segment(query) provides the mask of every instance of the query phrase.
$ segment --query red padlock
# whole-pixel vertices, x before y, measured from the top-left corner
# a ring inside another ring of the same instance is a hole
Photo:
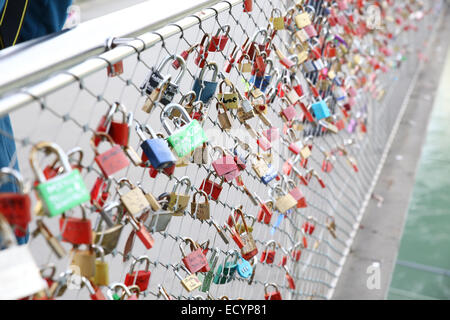
[[[90,298],[93,300],[107,300],[98,286],[94,286],[90,280],[83,276],[82,278],[81,276],[81,280],[84,284],[87,289],[88,289]]]
[[[280,135],[279,130],[279,128],[272,127],[268,129],[263,131],[262,133],[266,138],[269,142],[273,142],[279,139]]]
[[[277,285],[274,283],[269,283],[265,284],[265,294],[264,296],[265,300],[282,300],[281,294],[279,290]],[[272,287],[275,288],[275,291],[268,293],[267,291],[268,287]]]
[[[141,292],[147,290],[151,274],[151,271],[149,270],[150,264],[150,259],[146,256],[141,256],[135,259],[131,265],[130,270],[126,275],[124,283],[126,286],[137,285]],[[134,271],[135,267],[137,263],[141,263],[143,261],[147,262],[144,270]]]
[[[195,273],[203,269],[206,273],[210,270],[208,262],[206,257],[203,253],[201,248],[190,238],[185,238],[183,242],[181,242],[179,246],[183,256],[182,261],[186,267],[191,273]],[[182,245],[187,243],[189,241],[190,246],[196,249],[187,255],[186,255],[183,249]]]
[[[200,68],[204,68],[205,64],[206,64],[208,55],[208,50],[205,48],[210,46],[210,36],[207,34],[205,34],[202,39],[199,46],[197,47],[198,51],[197,55],[194,61],[195,64]],[[205,47],[205,42],[207,38],[208,41]]]
[[[130,127],[132,123],[133,119],[132,113],[127,113],[125,107],[121,104],[120,104],[117,111],[119,111],[122,115],[122,121],[116,121],[112,117],[108,132],[108,134],[116,144],[126,147],[128,144],[130,133]]]
[[[315,229],[315,220],[313,217],[309,216],[307,221],[304,222],[302,226],[302,229],[306,235],[307,234],[312,235]]]
[[[23,179],[20,173],[17,171],[8,167],[4,167],[0,169],[0,177],[7,176],[12,177],[15,181],[14,183],[17,185],[18,193],[8,192],[0,193],[0,213],[5,217],[9,224],[14,225],[23,226],[26,231],[26,227],[31,220],[31,203],[30,198],[28,194],[23,194]]]
[[[68,217],[65,216],[65,213],[63,213],[59,221],[59,225],[61,233],[62,241],[71,243],[75,245],[85,244],[92,245],[92,227],[91,220],[86,218],[85,208],[81,205],[82,214],[82,218]]]
[[[114,77],[119,75],[123,73],[123,61],[120,61],[112,65],[109,62],[107,69],[107,73],[108,77]],[[117,45],[117,43],[114,43],[115,38],[109,38],[107,42],[107,50],[109,50],[114,49]],[[119,39],[117,39],[117,42],[120,42]]]
[[[270,240],[265,243],[265,248],[262,252],[261,258],[260,261],[262,263],[273,264],[275,257],[276,252],[277,244],[275,240]],[[271,249],[268,248],[271,247]]]
[[[306,200],[303,194],[300,189],[296,186],[294,181],[293,180],[289,180],[288,183],[289,187],[292,188],[289,192],[289,193],[297,202],[297,208],[306,208],[307,206]]]
[[[243,5],[243,12],[252,12],[253,8],[253,0],[244,0]]]
[[[203,191],[208,195],[214,200],[217,201],[221,192],[223,188],[222,186],[224,182],[224,178],[221,178],[221,182],[222,183],[218,184],[210,180],[209,179],[212,174],[212,172],[210,172],[206,178],[202,183],[199,189]]]
[[[105,179],[101,177],[97,177],[97,178],[92,189],[91,188],[90,197],[90,202],[93,206],[95,202],[100,208],[97,209],[98,212],[103,206],[107,200],[109,196],[109,189],[111,185],[111,181],[109,180],[105,180]]]
[[[286,266],[284,266],[284,267],[286,271],[286,279],[288,283],[290,289],[295,290],[296,288],[295,281],[294,279],[290,274]]]
[[[182,51],[180,55],[185,61],[187,61],[188,57],[192,51],[200,45],[198,42],[197,44],[195,44],[186,50]],[[174,60],[172,63],[172,67],[177,70],[180,66],[180,62],[178,59],[174,59]]]
[[[152,248],[154,244],[154,240],[150,233],[146,228],[143,223],[142,223],[136,219],[133,215],[129,214],[128,215],[128,220],[131,224],[134,230],[133,230],[146,248],[151,249]]]
[[[264,136],[261,136],[261,134],[257,140],[257,143],[260,148],[264,151],[266,151],[272,148],[270,141]]]
[[[263,222],[266,224],[270,224],[271,219],[273,214],[272,210],[273,206],[273,201],[271,200],[269,200],[264,203],[261,201],[260,201],[259,197],[256,197],[260,205],[260,209],[257,216],[257,221],[260,222],[262,221]]]
[[[211,52],[219,52],[223,51],[229,39],[228,35],[231,28],[230,25],[225,25],[218,29],[218,30],[215,36],[212,36],[208,47],[208,51]],[[221,31],[225,32],[223,33],[225,34],[221,34]]]
[[[226,174],[238,170],[238,168],[235,161],[234,160],[234,156],[231,155],[225,151],[222,147],[218,146],[214,146],[213,151],[217,150],[221,151],[222,155],[216,160],[212,161],[212,165],[217,174],[217,175],[222,177]]]
[[[96,154],[95,161],[98,165],[105,177],[109,178],[115,173],[127,167],[130,163],[129,159],[125,154],[120,146],[115,144],[111,137],[108,134],[96,132],[91,140],[91,144]],[[94,144],[94,138],[97,136],[106,137],[112,146],[112,148],[107,151],[100,154]]]
[[[236,44],[228,59],[225,64],[224,68],[224,72],[226,73],[230,73],[233,66],[236,61],[237,54],[238,52],[238,48],[237,44]]]

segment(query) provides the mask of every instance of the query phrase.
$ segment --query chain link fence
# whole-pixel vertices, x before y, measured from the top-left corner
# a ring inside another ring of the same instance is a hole
[[[295,122],[295,134],[313,148],[306,165],[289,150],[289,138],[283,132],[287,122],[279,115],[284,105],[278,95],[268,106],[266,115],[273,128],[279,128],[281,137],[272,143],[269,156],[280,177],[288,176],[303,194],[308,206],[301,208],[294,208],[284,214],[274,210],[270,223],[247,220],[259,251],[252,283],[238,274],[221,284],[212,283],[208,291],[211,297],[264,299],[265,284],[275,283],[284,299],[330,299],[372,191],[382,157],[401,108],[389,102],[400,82],[408,82],[420,61],[424,43],[428,37],[437,13],[432,10],[436,2],[412,2],[408,5],[411,10],[426,13],[424,17],[406,16],[410,22],[399,25],[392,19],[383,20],[380,29],[370,33],[364,38],[348,43],[346,59],[353,65],[361,64],[357,75],[366,77],[366,84],[358,88],[346,119],[344,104],[337,99],[330,86],[321,91],[323,97],[334,96],[326,101],[340,130],[336,133],[306,120]],[[17,160],[24,180],[32,184],[37,177],[28,163],[32,146],[41,141],[53,141],[68,152],[77,146],[82,149],[81,172],[89,191],[102,172],[94,160],[95,154],[90,142],[101,118],[109,112],[111,107],[120,104],[127,111],[113,115],[115,122],[126,122],[131,114],[134,120],[130,128],[129,145],[141,156],[140,140],[135,130],[135,124],[149,124],[153,130],[168,136],[160,120],[162,105],[155,105],[149,114],[142,110],[147,98],[141,87],[150,72],[170,55],[179,54],[201,41],[205,34],[214,35],[222,28],[229,28],[228,41],[223,51],[209,52],[207,60],[218,65],[217,83],[226,78],[243,94],[249,90],[250,73],[242,73],[237,62],[228,74],[224,68],[234,48],[240,49],[247,39],[252,39],[259,30],[267,28],[274,9],[280,9],[283,14],[295,5],[294,1],[271,0],[254,0],[252,12],[243,12],[243,1],[224,1],[178,21],[171,21],[164,28],[121,41],[115,48],[25,87],[11,90],[0,97],[0,111],[11,116],[15,137],[0,132],[17,143],[17,154],[13,155],[11,165]],[[217,266],[233,260],[232,251],[239,248],[224,229],[229,243],[224,242],[213,223],[223,227],[235,208],[242,206],[242,213],[257,218],[261,205],[251,197],[257,196],[264,201],[280,197],[278,186],[285,178],[264,184],[248,162],[241,175],[245,189],[235,181],[224,183],[218,201],[209,197],[211,219],[202,221],[192,216],[189,205],[182,216],[173,216],[165,230],[151,233],[155,243],[149,251],[136,236],[131,250],[124,252],[133,228],[129,222],[124,225],[116,248],[104,258],[109,266],[109,283],[124,282],[134,260],[144,255],[149,258],[151,275],[148,288],[140,294],[139,299],[162,299],[161,287],[174,299],[206,298],[208,294],[199,289],[189,292],[184,289],[173,268],[183,260],[180,245],[187,236],[199,243],[209,242],[208,260],[216,247],[219,253]],[[156,197],[165,192],[171,192],[184,175],[190,178],[189,201],[210,173],[215,174],[212,164],[196,164],[189,161],[177,167],[171,177],[160,171],[154,178],[150,168],[131,164],[112,177],[107,203],[119,200],[118,180],[125,177]],[[217,145],[232,149],[239,141],[247,143],[253,152],[262,152],[248,127],[260,133],[269,128],[257,115],[247,121],[248,128],[239,120],[235,110],[229,110],[232,126],[230,130],[222,130],[218,119],[217,94],[202,109],[203,117],[202,126],[208,138],[209,149]],[[61,242],[68,254],[59,259],[41,235],[31,236],[28,245],[38,265],[43,268],[53,263],[56,268],[55,279],[71,265],[71,243]],[[170,60],[161,70],[162,75],[172,75],[172,82],[180,73],[179,90],[173,101],[177,102],[193,88],[202,70],[195,62],[200,48],[196,46],[186,60],[185,74],[174,69]],[[306,66],[298,68],[296,75],[304,91],[307,105],[313,102],[310,84],[321,87],[320,72],[306,72]],[[293,51],[288,30],[279,30],[271,42],[286,55]],[[287,73],[272,49],[273,76],[266,92],[277,92],[277,80]],[[61,240],[58,218],[38,215],[36,211],[29,231],[36,230],[36,221],[44,221],[53,234]],[[261,255],[270,239],[278,243],[274,263],[259,262]],[[86,217],[91,219],[94,229],[105,228],[100,214],[87,202]],[[69,288],[60,299],[88,299],[88,291],[84,288]],[[385,8],[391,18],[397,10],[405,10],[405,1],[392,2]],[[107,76],[107,68],[123,60],[123,73],[114,77]],[[316,16],[324,15],[324,1],[310,1],[310,11],[314,10]],[[340,25],[323,27],[322,32],[346,33]],[[81,217],[80,207],[65,212],[66,217]],[[47,156],[40,160],[42,169],[51,164],[54,158]],[[381,68],[369,69],[370,57],[378,59]],[[207,70],[203,79],[214,81],[213,71]],[[392,32],[392,39],[387,41],[379,35]],[[98,147],[102,152],[108,149],[106,141]],[[145,270],[144,263],[135,265],[135,270]],[[39,204],[31,192],[34,209]],[[292,161],[295,169],[290,171],[287,161]],[[308,172],[318,173],[307,181]],[[327,66],[335,59],[323,59]],[[283,256],[288,256],[285,261],[287,269],[282,266]],[[287,271],[293,280],[295,288],[289,282]],[[313,225],[315,229],[305,228],[305,223]],[[371,2],[367,0],[362,15]],[[408,23],[418,27],[408,30]],[[144,224],[148,226],[153,212]],[[391,51],[387,56],[380,49]],[[348,16],[352,11],[341,11]],[[108,288],[100,287],[105,294]],[[180,269],[182,277],[188,276]]]

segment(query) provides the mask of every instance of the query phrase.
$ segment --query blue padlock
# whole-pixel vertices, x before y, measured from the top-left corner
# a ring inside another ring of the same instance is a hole
[[[263,92],[265,92],[267,89],[268,85],[269,85],[272,78],[272,76],[270,75],[265,75],[264,77],[260,77],[253,75],[249,80],[249,82],[254,85],[254,87],[258,88]]]
[[[250,262],[243,259],[241,255],[239,255],[239,260],[237,264],[237,271],[240,277],[247,279],[251,276],[253,272],[253,268]]]
[[[268,166],[269,170],[268,171],[261,179],[262,182],[266,185],[271,181],[277,177],[278,176],[278,172],[276,169],[276,168],[269,164]]]
[[[210,62],[202,69],[199,75],[199,78],[196,78],[192,89],[196,95],[196,101],[201,101],[206,105],[215,94],[218,84],[217,80],[218,72],[218,65],[214,62]],[[202,80],[207,69],[214,69],[213,75],[211,81]]]
[[[165,139],[157,137],[151,128],[148,124],[144,127],[146,132],[150,135],[150,139],[147,139],[144,134],[139,123],[136,123],[136,131],[138,135],[143,142],[141,143],[141,147],[143,151],[149,160],[152,166],[156,169],[163,169],[171,166],[175,164],[177,160],[175,156],[172,152],[167,143]]]
[[[312,109],[317,120],[319,120],[327,118],[331,116],[330,110],[329,109],[325,101],[323,100],[320,101],[313,104],[312,105]]]

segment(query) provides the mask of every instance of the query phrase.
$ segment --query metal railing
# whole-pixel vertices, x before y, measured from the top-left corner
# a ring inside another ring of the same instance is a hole
[[[200,41],[205,33],[214,35],[219,28],[230,25],[229,40],[223,52],[209,53],[208,61],[215,61],[220,68],[218,82],[225,76],[243,93],[250,75],[242,73],[235,65],[228,75],[222,69],[235,45],[239,47],[259,30],[267,27],[273,8],[279,8],[284,13],[296,3],[289,0],[254,0],[252,13],[243,12],[241,0],[204,1],[193,6],[196,1],[167,1],[167,7],[155,8],[153,4],[146,3],[85,23],[59,36],[14,53],[12,49],[0,53],[0,115],[10,114],[18,153],[12,159],[18,159],[22,175],[30,182],[36,178],[28,163],[30,148],[39,141],[53,141],[67,151],[78,145],[84,151],[82,175],[89,190],[101,173],[94,161],[95,154],[89,142],[101,118],[115,102],[123,104],[139,124],[150,124],[154,131],[163,131],[159,117],[160,106],[155,106],[149,115],[141,110],[147,98],[140,87],[149,72],[169,55],[178,54]],[[395,55],[384,58],[390,72],[374,71],[375,81],[365,74],[372,86],[360,89],[344,129],[335,134],[324,133],[322,128],[303,123],[303,138],[311,137],[312,153],[308,160],[308,168],[313,168],[324,182],[324,189],[314,177],[306,186],[300,179],[305,170],[296,162],[297,174],[290,175],[306,198],[307,208],[297,209],[286,215],[275,212],[269,225],[256,221],[252,233],[259,250],[258,261],[267,240],[274,240],[287,250],[306,239],[307,245],[301,248],[300,260],[288,258],[287,267],[295,282],[295,290],[289,287],[285,270],[279,263],[284,252],[277,248],[275,264],[257,263],[253,284],[238,276],[227,284],[212,284],[209,292],[214,297],[226,296],[230,298],[263,299],[265,283],[276,283],[284,299],[330,299],[376,181],[403,109],[389,104],[391,95],[403,94],[418,65],[420,52],[438,13],[432,10],[436,2],[427,2],[424,12],[431,9],[422,20],[417,21],[418,31],[404,31],[388,20],[385,27],[394,32]],[[151,282],[141,298],[160,298],[158,285],[162,285],[171,296],[180,299],[206,297],[206,293],[198,291],[188,293],[173,272],[173,265],[180,263],[182,256],[179,247],[182,237],[190,237],[200,243],[210,239],[209,246],[220,250],[219,264],[223,262],[229,251],[237,248],[230,237],[228,246],[223,242],[211,221],[200,221],[191,217],[189,207],[182,217],[173,216],[166,231],[152,233],[156,244],[148,251],[136,240],[129,261],[123,262],[124,246],[132,227],[126,224],[115,252],[107,256],[111,282],[123,282],[134,258],[145,255],[150,258]],[[213,169],[211,165],[190,164],[176,168],[172,178],[160,173],[154,178],[149,177],[149,169],[131,165],[111,181],[115,186],[118,178],[125,177],[155,195],[170,191],[182,176],[189,176],[192,183],[191,195],[198,190],[202,182]],[[222,131],[217,120],[216,98],[204,107],[203,127],[209,138],[209,144],[233,147],[239,139],[248,143],[253,150],[259,150],[255,140],[250,137],[246,128],[232,112],[233,129]],[[223,225],[234,208],[242,205],[244,213],[256,216],[259,210],[245,191],[234,183],[224,184],[218,201],[210,200],[211,216],[219,225]],[[69,257],[58,260],[41,237],[31,237],[29,246],[39,266],[55,263],[59,273],[65,271],[70,263]],[[274,190],[275,182],[264,185],[248,164],[242,175],[244,184],[251,193],[266,201]],[[174,101],[190,91],[201,70],[194,62],[196,48],[186,61],[186,72],[179,84],[179,92]],[[293,156],[281,139],[272,145],[273,165],[282,173],[285,162]],[[322,170],[325,153],[343,147],[356,161],[357,171],[348,158],[336,152],[332,161],[333,169],[327,173]],[[285,124],[280,115],[280,98],[269,105],[267,117],[275,127],[282,129]],[[272,42],[286,54],[290,46],[286,31],[279,31]],[[105,44],[108,36],[130,38],[126,42],[106,52]],[[125,73],[115,77],[108,77],[105,69],[122,60]],[[300,70],[298,76],[308,95],[306,78],[316,83],[318,72],[305,73]],[[67,290],[63,298],[87,298],[87,290]],[[60,235],[56,219],[45,217],[44,221],[55,235]],[[316,221],[313,234],[305,233],[302,227],[311,216]],[[140,141],[133,128],[129,144],[140,153]],[[263,126],[256,116],[249,122],[256,131]],[[323,13],[322,1],[312,1],[318,15]],[[87,215],[96,225],[99,221],[99,215],[94,210]],[[170,63],[163,69],[162,74],[176,74]],[[333,112],[340,113],[339,105],[333,100],[329,105]],[[274,67],[282,72],[283,68],[272,52]],[[113,186],[109,199],[118,199],[119,195]],[[66,212],[67,216],[80,216],[76,209]],[[400,0],[388,11],[403,7]],[[335,231],[330,224],[330,218],[335,220]],[[365,49],[363,44],[354,48]],[[29,227],[35,229],[34,220]]]

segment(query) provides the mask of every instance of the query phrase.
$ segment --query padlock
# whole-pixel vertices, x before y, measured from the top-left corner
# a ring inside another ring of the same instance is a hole
[[[184,60],[186,63],[189,56],[200,44],[201,43],[196,43],[188,48],[188,49],[183,51],[180,55]],[[172,63],[172,67],[177,70],[179,69],[181,65],[179,60],[175,59]]]
[[[338,238],[337,237],[336,234],[336,229],[335,218],[331,216],[328,216],[326,220],[326,226],[328,230],[334,239]]]
[[[195,79],[194,84],[192,89],[196,94],[196,101],[200,100],[205,104],[207,104],[215,94],[218,84],[217,80],[218,74],[218,65],[214,62],[209,62],[202,68],[200,72],[199,77]],[[204,80],[204,76],[207,69],[213,69],[213,73],[212,77],[210,81]]]
[[[128,220],[131,224],[134,230],[134,231],[141,241],[144,246],[148,249],[152,248],[154,244],[154,239],[144,225],[144,224],[137,220],[136,219],[133,215],[129,214],[127,215],[128,219]]]
[[[30,154],[30,163],[31,167],[39,181],[39,184],[36,188],[43,205],[48,215],[52,217],[58,215],[83,203],[90,200],[90,195],[78,170],[76,169],[72,170],[67,157],[59,146],[53,143],[45,142],[40,142],[32,147]],[[62,165],[63,173],[47,181],[38,164],[37,152],[41,150],[48,152],[55,153]]]
[[[237,61],[238,66],[238,70],[242,73],[249,73],[252,71],[253,67],[250,56],[247,54],[241,54],[241,55]],[[246,61],[248,62],[244,62],[244,59]]]
[[[244,214],[244,215],[246,219],[250,219],[252,221],[250,225],[247,225],[248,230],[250,233],[253,232],[254,227],[256,222],[256,217],[252,215],[250,215]],[[246,230],[244,225],[245,224],[237,222],[239,223],[236,223],[236,228],[240,234],[244,233]]]
[[[192,158],[193,163],[194,163],[201,165],[203,164],[208,165],[210,162],[209,151],[208,144],[207,143],[203,143],[203,145],[198,147],[195,149],[194,150]]]
[[[128,113],[124,105],[116,102],[118,106],[116,109],[116,113],[118,112],[122,114],[122,120],[118,121],[114,120],[114,113],[110,121],[109,129],[106,133],[111,137],[115,144],[125,147],[128,145],[130,134],[130,125],[133,119],[132,112]]]
[[[231,82],[224,80],[220,83],[219,90],[219,92],[217,97],[220,102],[222,102],[225,107],[229,109],[237,109],[238,107],[238,99],[239,101],[238,93],[235,88],[235,87]],[[227,87],[231,88],[231,91],[227,92],[223,92],[223,87],[224,83]]]
[[[198,276],[200,278],[199,279],[202,283],[202,285],[200,289],[202,292],[208,292],[215,276],[215,271],[219,257],[220,251],[217,247],[211,252],[213,252],[209,261],[210,270],[203,276],[200,272]]]
[[[108,199],[110,195],[111,180],[107,179],[103,179],[105,178],[100,176],[98,177],[97,177],[93,186],[90,192],[90,203],[93,205],[98,207],[96,211],[101,211],[101,210],[105,204]]]
[[[217,102],[216,104],[217,114],[217,118],[220,125],[221,129],[227,131],[231,129],[232,127],[232,121],[229,116],[227,107],[221,102]],[[223,108],[224,112],[220,112],[219,106],[221,106]]]
[[[120,105],[116,103],[112,103],[114,104],[110,105],[109,109],[106,115],[102,116],[102,117],[98,125],[97,124],[96,132],[100,132],[107,133],[109,130],[110,125],[114,114],[117,110],[117,107]],[[102,138],[97,136],[94,140],[94,145],[97,146],[101,142]]]
[[[249,279],[252,275],[253,273],[253,269],[252,265],[249,261],[245,260],[239,255],[238,261],[237,264],[237,272],[239,276],[245,279]]]
[[[80,276],[83,276],[89,279],[93,278],[95,275],[95,268],[96,254],[92,246],[93,245],[88,245],[88,250],[80,250],[78,247],[73,249],[74,252],[71,264],[75,266],[74,268]]]
[[[173,215],[173,211],[167,209],[170,198],[170,196],[168,193],[164,193],[159,196],[157,200],[161,208],[160,210],[152,212],[147,227],[151,232],[161,232],[166,230],[169,223]]]
[[[302,12],[294,17],[295,22],[297,27],[300,29],[302,29],[307,26],[312,24],[312,21],[310,15],[307,11],[302,11]]]
[[[98,251],[100,255],[100,260],[95,260],[95,274],[93,282],[98,286],[108,286],[109,284],[109,267],[105,259],[104,249],[100,246],[96,245],[92,245],[92,246],[96,252]]]
[[[0,212],[6,219],[10,225],[18,227],[17,230],[23,229],[26,230],[28,225],[31,220],[31,203],[29,195],[25,193],[24,186],[24,182],[21,174],[17,170],[7,167],[0,168],[0,185],[2,185],[6,176],[11,180],[14,180],[14,186],[11,190],[17,190],[17,192],[4,192],[0,193]],[[22,231],[18,236],[23,236],[25,235]]]
[[[269,167],[267,163],[262,157],[257,154],[251,154],[257,159],[252,162],[252,167],[256,175],[260,178],[261,178],[266,175],[269,171]]]
[[[252,12],[253,6],[253,0],[244,0],[243,5],[243,12]]]
[[[265,301],[266,300],[282,300],[281,293],[278,288],[278,286],[274,283],[266,283],[264,287],[265,296],[264,294]],[[269,287],[272,287],[276,290],[274,291],[269,293],[268,290]]]
[[[206,142],[208,139],[203,129],[200,125],[197,120],[192,120],[187,113],[185,109],[178,104],[168,104],[161,112],[160,119],[163,126],[169,136],[168,136],[167,140],[170,146],[174,149],[177,156],[179,157],[183,157],[192,152],[196,148]],[[166,117],[170,114],[173,109],[178,109],[182,116],[175,119],[173,119],[179,122],[184,121],[185,125],[179,128],[174,132],[168,127]]]
[[[123,60],[119,61],[114,64],[109,63],[107,69],[107,73],[108,77],[115,77],[122,74],[123,72]],[[115,47],[123,42],[121,38],[117,38],[112,37],[108,38],[106,43],[107,51],[109,51],[115,48]]]
[[[210,35],[205,33],[198,47],[197,51],[197,55],[194,61],[196,65],[200,68],[204,68],[204,67],[207,62],[207,58],[209,53],[208,49],[210,45]],[[207,41],[205,46],[205,43],[206,39]]]
[[[111,300],[122,300],[127,296],[129,301],[130,300],[137,300],[137,296],[130,291],[130,290],[125,284],[121,283],[113,283],[108,286],[107,294],[106,294],[108,299]],[[122,294],[118,294],[118,293],[119,288],[120,289],[122,290]]]
[[[177,55],[169,55],[160,63],[156,69],[152,67],[151,71],[140,88],[142,90],[148,95],[152,95],[153,89],[154,91],[165,78],[161,73],[162,70],[169,61],[174,60],[178,60],[181,67],[181,70],[173,82],[169,80],[167,87],[161,92],[161,96],[159,97],[158,102],[164,105],[167,105],[172,102],[174,97],[178,92],[179,88],[179,84],[186,70],[186,66],[185,61],[181,56]]]
[[[210,217],[210,206],[208,201],[208,197],[205,191],[200,190],[196,192],[195,192],[193,196],[193,200],[191,203],[191,215],[196,218],[200,220],[208,220]],[[198,194],[203,195],[204,199],[204,202],[197,202],[196,197]]]
[[[201,270],[205,272],[210,270],[206,256],[203,253],[200,247],[190,238],[185,238],[179,245],[180,250],[182,254],[182,261],[186,267],[191,273],[195,273]],[[189,244],[194,250],[187,255],[186,254],[182,246],[184,244]]]
[[[91,145],[94,150],[95,154],[95,161],[101,170],[103,174],[106,178],[110,178],[113,174],[129,166],[130,162],[124,153],[119,145],[115,144],[111,137],[105,133],[101,133],[95,132],[91,140]],[[113,147],[100,154],[94,144],[94,139],[97,135],[106,138]]]
[[[231,28],[230,25],[224,25],[219,28],[215,36],[212,36],[208,47],[208,51],[211,52],[219,52],[223,51],[229,39],[228,35]]]
[[[174,270],[175,274],[180,280],[182,285],[188,292],[192,292],[192,291],[201,287],[202,283],[195,274],[193,274],[183,265],[178,264],[177,266],[174,266]],[[178,272],[179,268],[185,270],[188,275],[186,278],[182,278]]]
[[[135,216],[149,209],[150,205],[142,190],[138,187],[133,185],[127,178],[122,178],[118,180],[118,186],[115,188],[120,196],[120,200],[126,209],[127,213],[131,214],[131,215]],[[123,194],[118,190],[125,185],[131,190]]]
[[[101,228],[101,223],[93,234],[94,238],[93,243],[98,245],[102,247],[105,255],[112,253],[116,248],[120,238],[121,233],[123,229],[123,224],[119,223],[111,227],[105,228]]]
[[[234,156],[232,155],[226,150],[219,146],[214,146],[212,149],[214,153],[217,150],[221,152],[221,156],[212,162],[212,165],[216,173],[219,177],[224,177],[226,182],[232,181],[226,175],[232,172],[239,171],[239,170],[235,161],[234,160]]]
[[[227,255],[224,260],[223,264],[219,265],[215,276],[213,282],[216,284],[223,284],[227,283],[231,281],[235,278],[235,274],[237,269],[237,262],[240,256],[239,255],[238,251],[234,250],[228,250]],[[227,260],[231,258],[234,257],[234,261],[230,262]]]
[[[283,65],[286,69],[290,70],[297,65],[296,64],[296,63],[290,59],[291,58],[285,56],[284,53],[273,44],[272,45],[273,47],[281,65]],[[293,56],[296,57],[296,56],[297,55]]]
[[[159,102],[163,95],[165,91],[171,82],[172,77],[168,74],[167,76],[163,78],[151,92],[151,93],[147,95],[145,102],[142,108],[141,107],[142,111],[143,111],[147,113],[152,113],[151,112],[158,102]]]
[[[266,185],[268,185],[270,182],[278,177],[278,172],[275,166],[269,165],[268,168],[268,172],[267,170],[266,174],[261,177],[261,181]]]
[[[174,186],[170,194],[170,198],[168,206],[168,210],[173,211],[173,216],[182,216],[189,204],[190,196],[191,182],[189,176],[184,176],[178,180],[178,182]],[[182,185],[186,185],[186,188],[183,194],[177,192],[178,188],[182,186]]]
[[[277,246],[278,246],[276,241],[274,240],[270,240],[265,243],[265,248],[262,252],[260,260],[261,263],[273,264],[274,263]]]
[[[297,201],[297,208],[305,208],[307,207],[307,203],[305,198],[303,194],[293,180],[289,179],[288,181],[288,185],[290,188],[289,194]]]
[[[320,101],[313,103],[311,107],[314,113],[316,120],[319,120],[327,118],[331,116],[331,114],[326,102],[324,101],[326,100],[320,100]]]
[[[300,260],[302,251],[301,249],[307,248],[306,247],[304,241],[300,241],[296,243],[295,243],[293,247],[289,250],[290,254],[290,256],[293,260],[297,262]]]
[[[250,146],[246,143],[244,143],[238,139],[237,138],[237,142],[234,147],[234,148],[229,151],[232,151],[234,156],[234,160],[237,166],[240,171],[244,171],[246,169],[248,160],[251,154],[251,150]],[[247,151],[247,155],[244,157],[240,154],[239,154],[237,150],[239,146],[244,150]]]
[[[225,63],[224,68],[224,72],[226,73],[230,73],[236,61],[237,54],[239,50],[237,44],[235,44],[235,46],[228,59]]]
[[[140,291],[145,291],[148,287],[151,274],[151,271],[149,270],[151,261],[147,256],[140,256],[131,263],[130,269],[125,278],[124,283],[126,286],[137,285]],[[144,270],[134,271],[137,263],[142,263],[144,260],[146,264]]]
[[[254,34],[251,41],[248,45],[248,48],[245,49],[246,54],[248,54],[250,58],[250,61],[255,61],[258,54],[258,53],[261,54],[265,51],[268,57],[270,54],[269,46],[270,44],[270,37],[267,30],[265,29],[258,29]],[[258,43],[257,40],[259,35],[264,35],[264,39],[262,43]]]
[[[296,288],[295,281],[294,279],[289,272],[289,271],[286,265],[284,265],[283,268],[284,268],[286,272],[285,276],[288,283],[288,285],[291,290],[295,290]]]
[[[224,179],[222,176],[220,184],[210,180],[210,178],[213,173],[211,171],[207,176],[205,180],[203,180],[201,185],[199,189],[203,191],[212,199],[216,201],[218,201],[218,199],[223,188]]]
[[[238,208],[236,210],[241,218],[244,225],[245,230],[244,232],[240,234],[241,239],[244,245],[240,250],[241,250],[241,254],[244,259],[248,261],[249,260],[253,257],[257,255],[258,251],[257,247],[252,235],[247,226],[243,212]]]
[[[284,214],[289,210],[296,206],[297,202],[291,194],[283,192],[285,191],[280,188],[278,186],[273,189],[270,190],[271,194],[273,190],[277,191],[277,193],[275,202],[275,206],[278,211]]]
[[[268,200],[264,202],[257,196],[255,197],[258,202],[260,206],[260,209],[257,216],[257,220],[258,222],[262,222],[269,225],[273,214],[272,210],[273,208],[273,200]]]
[[[62,216],[59,220],[59,226],[61,234],[62,241],[70,243],[74,245],[86,244],[88,245],[92,244],[92,229],[91,220],[86,218],[85,207],[80,205],[82,213],[82,218],[68,217],[67,218],[63,212]]]
[[[88,290],[90,298],[93,300],[106,300],[106,299],[98,285],[94,286],[88,278],[83,276],[82,278],[81,276],[81,281]]]
[[[196,101],[193,103],[193,107],[191,113],[189,113],[189,116],[194,120],[196,120],[200,122],[201,123],[203,123],[204,119],[204,111],[203,113],[204,103],[201,101]]]
[[[145,137],[140,125],[136,123],[135,129],[142,142],[140,146],[146,155],[152,166],[156,169],[163,169],[174,165],[176,161],[176,157],[174,156],[167,143],[164,139],[158,138],[149,125],[145,125],[145,131],[150,135],[150,140]]]
[[[2,284],[0,287],[0,299],[5,300],[11,300],[20,299],[39,292],[47,288],[47,283],[43,278],[30,250],[28,245],[19,245],[12,229],[5,217],[0,214],[0,260],[2,264]]]
[[[266,136],[262,135],[258,133],[258,137],[256,142],[257,142],[258,147],[262,149],[264,151],[270,150],[272,147],[271,143]]]
[[[275,30],[281,30],[285,29],[285,27],[284,18],[280,9],[276,8],[274,8],[273,10],[272,8],[270,20],[272,23],[274,31]],[[275,18],[274,13],[278,15]]]
[[[297,118],[297,113],[295,108],[293,104],[290,104],[288,100],[286,98],[282,98],[282,101],[286,107],[287,108],[281,108],[280,116],[282,117],[284,121],[289,122],[295,120],[296,116]]]
[[[317,221],[314,217],[310,216],[308,216],[306,221],[302,224],[302,229],[305,234],[312,235],[313,231],[314,232]]]

